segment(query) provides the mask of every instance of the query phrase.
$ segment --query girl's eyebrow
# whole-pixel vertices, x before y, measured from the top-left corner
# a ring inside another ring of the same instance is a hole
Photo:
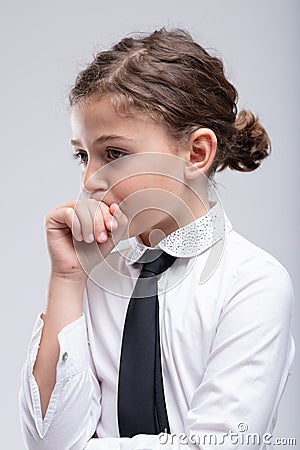
[[[94,141],[92,145],[102,144],[110,140],[116,140],[128,142],[133,142],[134,140],[134,139],[123,137],[125,136],[111,135],[102,135]],[[71,145],[78,145],[78,146],[82,145],[80,141],[79,140],[71,139]]]

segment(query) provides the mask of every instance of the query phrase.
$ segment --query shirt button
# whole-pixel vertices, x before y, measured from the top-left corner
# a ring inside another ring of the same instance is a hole
[[[65,362],[68,358],[68,354],[69,353],[65,352],[62,357],[62,360]]]

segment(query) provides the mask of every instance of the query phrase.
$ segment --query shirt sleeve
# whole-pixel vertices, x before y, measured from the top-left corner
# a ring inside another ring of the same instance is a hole
[[[294,343],[291,333],[291,319],[294,294],[290,277],[284,267],[268,261],[247,261],[237,270],[228,290],[228,294],[221,311],[211,351],[208,357],[205,374],[194,393],[186,419],[185,430],[179,430],[169,435],[138,435],[130,439],[91,439],[86,448],[88,450],[103,450],[109,448],[113,450],[196,450],[211,450],[212,448],[226,450],[246,447],[255,450],[268,448],[275,440],[271,433],[274,425],[273,421],[290,372],[290,368],[294,355]]]
[[[56,371],[56,383],[49,402],[45,417],[42,419],[39,389],[33,374],[33,369],[38,350],[44,323],[40,314],[35,323],[30,342],[26,360],[22,368],[19,396],[21,427],[25,443],[30,450],[42,450],[65,449],[82,450],[95,431],[101,412],[101,391],[99,382],[95,376],[93,363],[90,351],[86,326],[85,313],[81,317],[64,327],[58,334],[60,350]]]
[[[283,266],[269,261],[249,260],[237,270],[220,314],[215,337],[207,362],[205,374],[194,394],[186,422],[189,433],[201,436],[211,433],[219,438],[218,442],[225,441],[219,448],[230,449],[238,447],[246,435],[257,434],[259,438],[253,438],[250,448],[257,450],[265,447],[263,440],[265,433],[272,433],[274,425],[273,421],[290,372],[290,368],[294,355],[294,343],[291,333],[291,321],[294,296],[292,283],[288,273]],[[199,448],[207,449],[212,448],[207,444]]]

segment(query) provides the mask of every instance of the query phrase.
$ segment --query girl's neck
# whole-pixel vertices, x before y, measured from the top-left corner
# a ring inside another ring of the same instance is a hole
[[[166,215],[166,218],[163,220],[139,235],[139,236],[144,244],[149,247],[154,247],[164,238],[176,230],[185,226],[197,219],[207,214],[211,207],[211,206],[207,198],[206,198],[200,202],[198,197],[196,202],[193,202],[193,204],[189,203],[189,207],[181,210],[176,210],[176,217],[170,217],[170,215]]]

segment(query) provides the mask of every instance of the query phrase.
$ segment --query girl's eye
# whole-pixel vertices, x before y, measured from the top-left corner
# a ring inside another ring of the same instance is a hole
[[[79,160],[79,164],[83,164],[86,165],[88,160],[88,156],[85,152],[81,152],[79,151],[75,153],[72,153],[72,157],[76,160]]]
[[[105,152],[106,161],[107,160],[114,160],[119,159],[127,155],[124,151],[113,148],[107,148]],[[88,156],[86,152],[80,151],[78,151],[75,153],[72,152],[72,156],[75,160],[79,160],[79,164],[82,165],[86,166],[88,162]]]
[[[106,155],[108,159],[112,159],[114,160],[119,159],[127,155],[126,154],[124,151],[113,148],[107,148],[106,151]]]

